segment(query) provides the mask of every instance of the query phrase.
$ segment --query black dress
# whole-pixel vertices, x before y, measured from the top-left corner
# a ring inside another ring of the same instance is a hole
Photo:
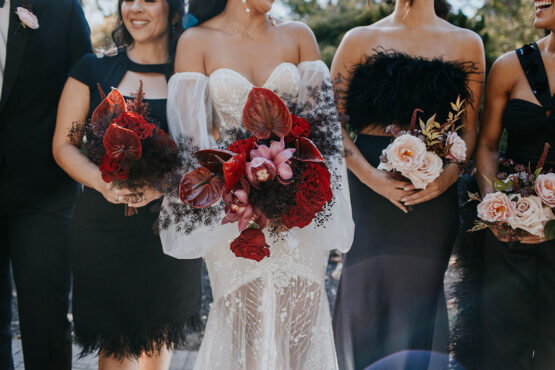
[[[124,206],[110,203],[98,192],[89,188],[85,188],[76,205],[73,221],[71,242],[73,279],[73,313],[76,341],[83,347],[83,354],[102,350],[104,354],[119,357],[137,357],[144,351],[151,354],[165,344],[170,348],[183,342],[187,330],[192,329],[200,311],[200,260],[178,260],[164,254],[159,237],[153,229],[157,219],[156,203],[140,208],[136,216],[124,216]],[[123,49],[117,55],[98,58],[93,55],[87,55],[80,60],[69,75],[89,86],[91,99],[89,116],[101,101],[97,83],[108,93],[112,87],[117,87],[127,71],[166,74],[168,65],[141,65],[130,61]],[[165,99],[145,100],[149,105],[149,113],[154,123],[167,131]]]
[[[391,354],[405,350],[434,350],[447,353],[448,335],[447,313],[443,289],[443,281],[458,229],[458,198],[455,184],[437,198],[416,206],[406,214],[349,173],[349,181],[353,214],[356,226],[353,246],[345,257],[334,316],[334,329],[340,369],[362,369]],[[347,94],[347,112],[351,126],[359,130],[372,123],[381,126],[396,123],[406,128],[415,108],[423,109],[425,119],[437,112],[439,122],[444,122],[452,102],[460,95],[464,99],[471,99],[466,80],[473,69],[472,63],[457,63],[411,57],[401,53],[380,51],[355,68]],[[357,147],[372,166],[378,167],[383,149],[392,141],[391,137],[360,134],[356,141]],[[406,369],[426,368],[430,360],[429,355],[422,365],[406,364]],[[442,362],[436,368],[441,368],[447,364]],[[435,327],[441,328],[441,332],[435,333]]]
[[[484,261],[484,284],[482,292],[482,314],[481,318],[483,337],[482,369],[546,370],[555,368],[555,241],[546,242],[538,245],[510,244],[499,242],[489,230],[486,237]],[[503,115],[503,125],[508,133],[508,139],[505,157],[518,163],[535,167],[543,150],[546,141],[552,145],[544,169],[553,171],[555,167],[555,116],[548,113],[555,108],[555,96],[551,96],[545,69],[538,46],[534,43],[516,50],[520,62],[535,96],[541,105],[520,99],[513,99],[508,102]]]

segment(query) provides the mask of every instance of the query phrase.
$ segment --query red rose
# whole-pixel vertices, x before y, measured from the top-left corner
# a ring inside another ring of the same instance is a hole
[[[123,181],[128,180],[129,168],[124,167],[119,163],[108,156],[104,155],[102,159],[100,160],[99,165],[99,169],[102,175],[102,179],[107,183],[111,183],[114,179],[118,179]]]
[[[243,140],[238,140],[228,146],[227,150],[231,151],[237,154],[246,153],[247,155],[251,153],[249,152],[254,149],[257,138],[254,136],[252,136],[247,139]]]
[[[306,226],[311,223],[315,215],[315,214],[308,211],[301,207],[297,206],[292,208],[286,213],[281,216],[281,218],[285,226],[290,229],[294,227],[304,228]]]
[[[134,131],[138,135],[141,140],[145,140],[146,138],[151,137],[153,132],[156,127],[154,124],[149,123],[140,115],[134,112],[129,111],[123,113],[116,119],[112,122],[122,127]]]
[[[302,177],[297,190],[296,197],[297,206],[304,208],[308,213],[316,213],[320,212],[326,203],[332,200],[333,194],[330,185],[330,174],[327,168],[323,165],[308,162],[303,170]]]
[[[310,125],[306,119],[297,116],[292,114],[291,116],[292,118],[292,127],[290,132],[289,135],[291,135],[299,137],[308,137],[310,134]]]
[[[254,260],[259,262],[266,257],[270,256],[269,246],[265,243],[265,237],[262,231],[256,228],[247,228],[242,231],[240,235],[231,243],[230,248],[236,257],[240,257]]]

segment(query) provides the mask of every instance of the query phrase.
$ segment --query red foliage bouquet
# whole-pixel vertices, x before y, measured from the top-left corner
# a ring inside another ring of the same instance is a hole
[[[159,191],[164,192],[165,177],[179,164],[178,155],[178,149],[174,141],[170,139],[166,132],[149,121],[148,104],[143,101],[142,81],[135,99],[126,101],[118,90],[114,89],[106,96],[99,85],[99,89],[103,100],[94,111],[89,122],[85,124],[84,130],[85,152],[89,159],[98,164],[103,180],[107,183],[113,183],[118,187],[124,187],[132,191],[147,187],[152,187]],[[136,214],[136,209],[126,206],[126,215]]]
[[[226,214],[221,223],[237,222],[240,234],[231,244],[231,250],[236,256],[259,261],[271,254],[262,231],[268,224],[276,232],[294,227],[305,228],[332,200],[331,175],[319,150],[310,139],[311,126],[307,120],[291,114],[283,101],[269,89],[253,88],[249,94],[242,116],[243,124],[250,134],[246,139],[237,140],[229,145],[226,150],[210,149],[197,151],[195,155],[201,165],[183,176],[179,190],[180,200],[196,208],[207,208],[223,198]]]

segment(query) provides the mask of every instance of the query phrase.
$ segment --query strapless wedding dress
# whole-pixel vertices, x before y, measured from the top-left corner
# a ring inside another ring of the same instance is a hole
[[[235,257],[228,245],[239,233],[236,223],[220,225],[221,217],[214,224],[201,226],[186,234],[170,226],[160,232],[165,253],[180,259],[204,257],[209,274],[214,300],[211,306],[204,338],[194,368],[199,370],[218,369],[265,370],[272,369],[335,370],[337,365],[329,307],[325,289],[325,274],[330,250],[336,249],[346,252],[352,243],[354,225],[352,220],[345,166],[342,159],[326,165],[334,167],[341,186],[334,190],[335,201],[329,219],[322,225],[312,224],[302,229],[295,228],[285,233],[278,239],[266,236],[272,255],[259,262]],[[173,137],[184,135],[192,138],[201,149],[216,146],[213,136],[214,127],[219,132],[220,140],[225,140],[226,130],[242,127],[242,110],[249,92],[253,87],[249,80],[237,72],[229,69],[218,69],[209,76],[199,73],[188,72],[175,74],[169,81],[168,116],[170,131]],[[337,134],[340,127],[335,109],[328,68],[320,60],[298,64],[282,63],[275,68],[263,86],[274,91],[286,101],[304,109],[303,115],[319,114],[328,117],[330,134]],[[169,207],[170,200],[168,195],[164,201],[164,207]]]

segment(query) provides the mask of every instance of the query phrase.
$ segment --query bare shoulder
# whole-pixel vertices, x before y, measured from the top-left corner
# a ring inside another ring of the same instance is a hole
[[[517,54],[513,51],[505,53],[494,62],[489,75],[488,81],[488,85],[494,84],[499,87],[504,88],[506,90],[511,90],[522,73],[520,63]]]
[[[285,21],[283,22],[276,22],[276,26],[280,35],[286,35],[293,45],[297,45],[299,53],[299,62],[307,60],[315,60],[320,59],[320,55],[317,41],[311,29],[305,23],[294,21]]]
[[[204,69],[204,60],[206,49],[211,43],[214,31],[201,25],[187,29],[180,37],[177,46],[175,61],[175,72],[181,72],[185,71],[190,72],[196,72],[207,73]]]

